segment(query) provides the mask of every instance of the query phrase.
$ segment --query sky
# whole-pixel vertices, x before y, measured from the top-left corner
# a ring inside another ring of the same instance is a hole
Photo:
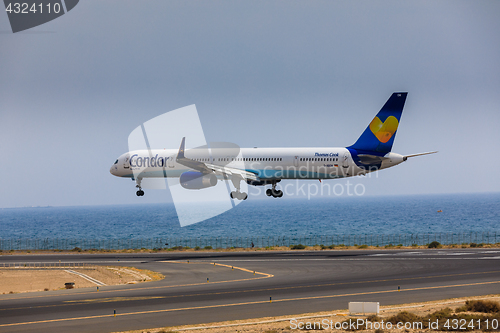
[[[414,158],[400,165],[367,177],[349,179],[354,184],[362,183],[369,196],[451,193],[497,192],[500,188],[496,167],[500,162],[498,151],[500,139],[500,1],[250,1],[82,0],[73,10],[57,19],[24,32],[12,34],[6,13],[0,13],[0,146],[2,180],[0,207],[127,204],[171,201],[168,191],[148,191],[144,197],[136,198],[134,182],[112,176],[108,170],[117,157],[127,151],[127,139],[130,132],[142,123],[166,112],[192,104],[196,105],[207,141],[229,141],[245,147],[344,147],[353,144],[394,91],[409,91],[393,149],[396,153],[409,154],[438,150],[438,154]],[[345,185],[346,180],[331,180]]]

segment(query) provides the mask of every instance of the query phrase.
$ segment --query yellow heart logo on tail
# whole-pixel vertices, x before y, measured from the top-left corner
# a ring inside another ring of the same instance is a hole
[[[397,119],[393,116],[389,116],[384,123],[377,117],[373,119],[369,126],[373,134],[377,137],[380,142],[385,143],[389,141],[396,131],[399,123]]]

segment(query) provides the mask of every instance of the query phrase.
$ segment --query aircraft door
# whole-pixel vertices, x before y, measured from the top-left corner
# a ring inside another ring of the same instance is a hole
[[[167,163],[168,167],[170,168],[174,168],[174,156],[173,158],[172,156],[168,158]]]
[[[297,167],[298,167],[298,164],[299,158],[300,157],[296,156],[294,158],[294,166]]]
[[[349,166],[349,153],[345,153],[343,157],[343,168],[348,168]]]
[[[126,169],[129,169],[130,166],[129,161],[129,157],[126,157],[124,161],[123,167]]]

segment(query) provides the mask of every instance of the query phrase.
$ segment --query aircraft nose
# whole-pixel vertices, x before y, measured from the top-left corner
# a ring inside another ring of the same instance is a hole
[[[115,165],[112,165],[110,169],[110,173],[113,175],[117,175],[116,174],[117,169],[116,169]]]

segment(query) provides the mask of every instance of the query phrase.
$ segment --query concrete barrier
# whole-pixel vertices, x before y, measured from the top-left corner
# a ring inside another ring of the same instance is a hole
[[[351,315],[364,314],[379,314],[379,302],[349,302],[348,309],[349,307],[349,314]]]

